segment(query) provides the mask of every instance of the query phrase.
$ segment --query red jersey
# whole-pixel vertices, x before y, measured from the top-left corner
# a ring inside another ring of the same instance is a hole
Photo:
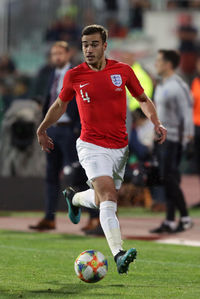
[[[126,129],[126,92],[125,87],[126,85],[130,92],[135,97],[139,96],[143,93],[143,89],[140,84],[131,67],[126,64],[112,60],[106,59],[107,64],[104,69],[100,71],[93,71],[85,62],[70,70],[66,73],[63,84],[63,87],[59,95],[60,99],[65,102],[70,101],[75,95],[81,120],[81,134],[80,139],[84,141],[108,148],[120,148],[125,147],[128,143],[128,135]]]

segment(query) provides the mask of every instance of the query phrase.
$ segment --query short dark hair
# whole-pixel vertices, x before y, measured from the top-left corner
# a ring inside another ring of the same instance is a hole
[[[103,43],[105,43],[108,37],[108,32],[106,28],[100,25],[94,24],[93,25],[89,25],[83,28],[81,37],[83,37],[85,35],[89,35],[97,33],[99,33],[102,39]]]
[[[173,50],[169,50],[161,49],[157,52],[160,53],[163,55],[163,59],[166,61],[171,63],[173,68],[174,69],[175,69],[179,66],[180,62],[180,53],[179,55],[178,51]]]

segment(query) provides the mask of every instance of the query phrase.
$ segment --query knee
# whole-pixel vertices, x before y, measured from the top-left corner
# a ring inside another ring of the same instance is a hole
[[[117,203],[117,193],[111,192],[106,192],[99,197],[100,202],[110,201],[113,202]]]

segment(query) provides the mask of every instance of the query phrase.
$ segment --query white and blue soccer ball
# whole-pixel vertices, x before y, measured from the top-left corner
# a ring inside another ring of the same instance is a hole
[[[94,250],[86,250],[79,255],[75,261],[75,271],[78,278],[85,282],[90,283],[94,283],[99,281],[104,278],[108,270],[108,265],[107,261],[105,257],[101,252]]]

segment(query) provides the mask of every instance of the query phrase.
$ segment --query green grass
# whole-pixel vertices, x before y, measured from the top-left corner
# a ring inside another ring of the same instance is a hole
[[[153,212],[149,209],[146,209],[142,207],[133,207],[129,206],[131,207],[119,207],[118,209],[118,213],[120,217],[143,217],[147,218],[164,217],[165,213],[163,212]],[[38,212],[17,211],[0,211],[0,216],[22,217],[43,217],[45,213],[40,211]],[[197,209],[190,209],[190,215],[193,217],[200,217],[200,208],[195,208]],[[61,217],[66,216],[66,212],[58,212],[57,215]],[[84,213],[83,212],[83,216],[88,216],[88,214]],[[177,215],[178,217],[178,212]]]
[[[199,248],[182,246],[158,244],[153,242],[133,241],[125,241],[125,248],[136,246],[138,250],[138,258],[136,263],[131,265],[129,274],[120,276],[116,271],[116,267],[106,242],[104,238],[83,237],[68,235],[40,233],[27,233],[7,231],[0,230],[0,299],[15,298],[57,298],[62,299],[66,298],[93,299],[103,298],[108,299],[134,298],[135,299],[162,299],[167,298],[196,299],[200,298],[200,267]],[[107,275],[101,282],[94,284],[88,284],[81,281],[76,277],[74,270],[74,261],[80,252],[87,249],[96,249],[104,253],[108,260],[109,270]]]

